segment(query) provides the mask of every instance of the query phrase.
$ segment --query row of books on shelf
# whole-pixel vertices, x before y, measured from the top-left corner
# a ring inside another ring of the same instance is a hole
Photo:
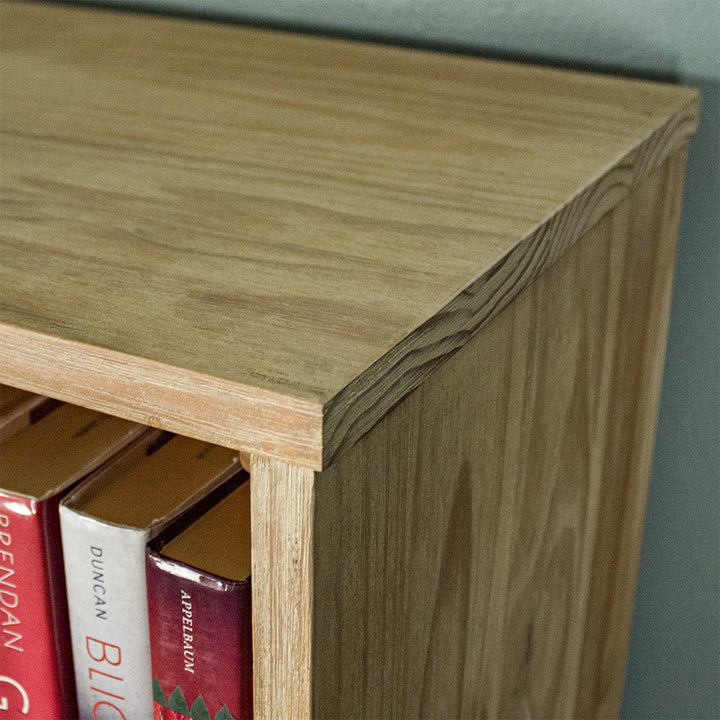
[[[239,720],[252,717],[252,666],[250,592],[250,481],[237,452],[5,386],[0,388],[0,718],[132,720],[160,719]]]

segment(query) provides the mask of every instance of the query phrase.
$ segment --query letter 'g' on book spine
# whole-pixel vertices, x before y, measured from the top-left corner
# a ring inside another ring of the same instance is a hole
[[[41,720],[54,717],[72,717],[76,710],[68,628],[64,598],[65,588],[61,561],[48,538],[59,537],[57,514],[59,495],[39,503],[32,499],[15,496],[0,490],[0,611],[2,627],[0,646],[0,704],[0,717]]]
[[[74,686],[61,547],[58,506],[63,496],[87,475],[144,434],[147,429],[143,426],[72,405],[62,405],[45,417],[15,433],[0,445],[0,637],[0,717],[33,720],[75,717],[77,712]]]

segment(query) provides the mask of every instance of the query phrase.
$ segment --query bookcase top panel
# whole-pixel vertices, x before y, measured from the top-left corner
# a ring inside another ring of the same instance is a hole
[[[77,7],[17,2],[0,4],[2,25],[1,102],[2,224],[0,276],[1,380],[198,436],[318,467],[356,439],[550,264],[576,238],[622,199],[696,129],[697,93],[679,87],[410,49],[200,21]]]

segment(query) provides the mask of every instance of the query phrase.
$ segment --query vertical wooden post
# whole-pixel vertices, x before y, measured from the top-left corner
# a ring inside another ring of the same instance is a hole
[[[313,510],[314,504],[313,471],[263,458],[253,457],[251,464],[253,636],[254,656],[254,695],[255,717],[259,720],[285,720],[311,717],[311,672]]]

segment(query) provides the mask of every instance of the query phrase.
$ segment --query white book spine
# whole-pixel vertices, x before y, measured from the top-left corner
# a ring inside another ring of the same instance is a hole
[[[61,505],[61,526],[79,714],[81,720],[151,720],[153,716],[151,675],[145,569],[146,532],[104,523]]]

